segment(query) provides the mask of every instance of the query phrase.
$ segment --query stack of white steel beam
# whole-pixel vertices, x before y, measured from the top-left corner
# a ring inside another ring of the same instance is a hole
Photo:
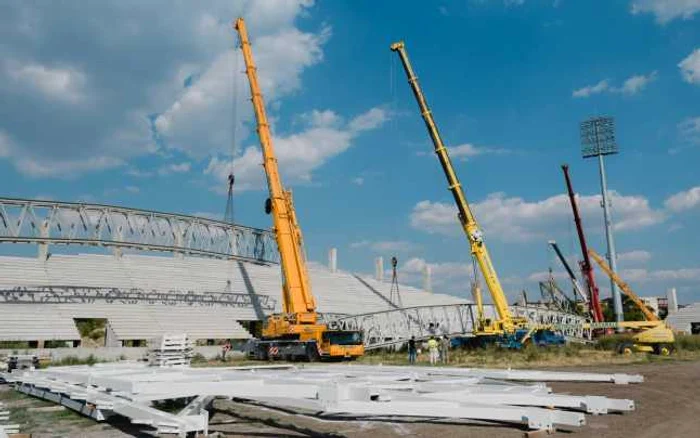
[[[9,421],[9,411],[1,401],[0,403],[0,438],[7,438],[7,434],[14,433],[19,433],[19,424],[7,424]]]
[[[178,367],[189,366],[193,353],[193,346],[186,334],[166,334],[150,341],[149,342],[148,361],[151,366],[166,367]]]
[[[596,415],[634,411],[634,401],[600,396],[554,394],[544,381],[575,381],[623,384],[640,383],[644,379],[638,375],[477,369],[341,365],[296,367],[288,365],[220,368],[149,368],[144,364],[123,362],[114,364],[98,364],[94,366],[59,367],[1,375],[6,380],[14,382],[17,390],[65,405],[99,421],[115,413],[130,418],[133,423],[147,424],[163,432],[176,433],[182,436],[189,432],[206,431],[207,421],[206,403],[213,397],[232,397],[295,411],[300,415],[352,418],[422,417],[436,419],[524,424],[530,429],[551,431],[558,427],[579,427],[584,425],[586,413]],[[191,405],[178,414],[169,414],[149,407],[153,401],[186,398],[196,397]]]

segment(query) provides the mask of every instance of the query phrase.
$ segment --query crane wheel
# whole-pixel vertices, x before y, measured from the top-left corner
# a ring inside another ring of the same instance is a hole
[[[658,344],[654,346],[654,353],[660,356],[668,356],[672,353],[673,349],[673,346],[669,344]]]
[[[634,351],[634,345],[631,343],[621,343],[620,345],[619,343],[617,350],[619,354],[626,355],[631,355]]]
[[[316,362],[320,360],[320,356],[315,342],[310,342],[306,344],[306,357],[309,362]]]

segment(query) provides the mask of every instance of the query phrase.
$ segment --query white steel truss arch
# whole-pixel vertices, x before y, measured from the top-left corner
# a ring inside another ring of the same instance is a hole
[[[35,243],[39,245],[39,256],[45,258],[48,254],[48,244],[84,245],[113,248],[118,255],[122,249],[169,252],[179,254],[203,256],[222,259],[234,259],[260,263],[278,263],[278,254],[274,237],[270,231],[199,217],[107,205],[24,199],[0,198],[0,243]]]
[[[341,317],[327,322],[332,329],[355,330],[363,330],[365,349],[374,349],[404,343],[413,336],[419,341],[434,335],[465,336],[474,335],[476,304],[452,304],[403,308],[358,315]],[[531,325],[549,327],[562,332],[566,337],[577,339],[590,339],[590,331],[584,328],[587,321],[581,316],[535,307],[510,306],[514,316],[526,317]],[[487,317],[496,315],[492,306],[484,306]]]

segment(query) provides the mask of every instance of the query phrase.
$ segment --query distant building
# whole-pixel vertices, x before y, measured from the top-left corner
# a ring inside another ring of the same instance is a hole
[[[681,308],[676,312],[671,312],[666,319],[667,323],[674,329],[680,331],[691,334],[700,334],[700,303],[695,303],[682,308]]]

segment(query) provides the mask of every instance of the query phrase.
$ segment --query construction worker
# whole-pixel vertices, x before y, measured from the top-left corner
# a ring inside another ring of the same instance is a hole
[[[226,340],[226,341],[222,347],[222,360],[225,361],[226,361],[226,357],[227,353],[231,350],[231,345],[230,340]]]
[[[449,355],[450,341],[449,336],[445,335],[441,338],[440,343],[440,356],[442,363],[448,363],[449,361]]]
[[[429,357],[430,363],[431,365],[435,365],[438,361],[439,353],[439,344],[433,335],[428,342]]]
[[[408,342],[408,359],[410,364],[415,364],[416,360],[417,352],[416,345],[415,336],[412,336],[410,340]]]

